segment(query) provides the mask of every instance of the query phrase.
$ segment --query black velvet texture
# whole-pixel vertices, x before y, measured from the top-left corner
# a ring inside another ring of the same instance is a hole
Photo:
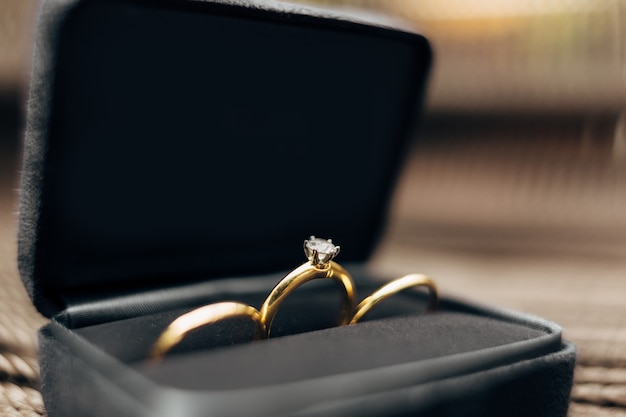
[[[251,389],[312,379],[367,371],[400,365],[408,367],[410,363],[510,345],[535,339],[544,336],[542,332],[515,325],[468,315],[441,312],[437,314],[421,316],[402,316],[381,320],[365,322],[359,325],[309,332],[294,336],[262,342],[241,344],[235,348],[217,350],[208,354],[202,351],[170,358],[158,366],[145,365],[140,368],[142,372],[162,385],[186,389],[224,390],[231,389]],[[531,349],[535,356],[558,349],[560,342],[556,340]],[[453,335],[454,343],[441,343],[447,339],[443,334]]]
[[[393,182],[420,106],[430,54],[427,42],[418,35],[324,17],[272,5],[187,1],[48,0],[41,15],[27,125],[20,213],[20,272],[37,307],[48,316],[64,308],[59,301],[68,293],[125,292],[176,285],[187,282],[284,270],[302,260],[300,244],[312,233],[333,238],[343,246],[341,261],[365,261],[375,244],[382,225]]]
[[[502,416],[521,417],[533,416],[540,417],[566,416],[569,403],[569,392],[571,388],[575,363],[575,350],[572,344],[565,343],[560,350],[536,359],[528,360],[487,370],[429,382],[408,387],[316,406],[302,412],[296,412],[293,416],[304,417],[318,416],[322,415],[331,417],[358,416],[372,417],[376,416],[403,417],[413,416],[434,417],[498,417]]]

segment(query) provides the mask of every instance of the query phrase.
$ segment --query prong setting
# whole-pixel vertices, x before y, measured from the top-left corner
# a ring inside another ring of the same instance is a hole
[[[340,247],[333,244],[332,239],[324,239],[318,238],[312,235],[309,239],[304,241],[304,251],[311,264],[319,268],[325,268],[333,258],[335,258],[339,252]]]

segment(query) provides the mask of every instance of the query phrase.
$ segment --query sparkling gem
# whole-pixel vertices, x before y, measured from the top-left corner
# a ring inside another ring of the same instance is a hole
[[[333,241],[326,240],[319,238],[313,238],[307,241],[307,247],[311,250],[316,250],[320,254],[325,255],[332,254],[336,251],[336,246],[331,242]]]
[[[333,244],[331,239],[326,240],[311,236],[309,240],[305,240],[304,245],[304,250],[307,257],[311,263],[322,268],[327,264],[339,253],[340,247]]]

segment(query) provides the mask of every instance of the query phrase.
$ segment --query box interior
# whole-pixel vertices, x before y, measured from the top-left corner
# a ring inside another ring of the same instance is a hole
[[[368,258],[380,232],[393,183],[418,109],[430,55],[426,41],[417,35],[341,21],[211,2],[83,0],[68,8],[46,38],[54,40],[52,63],[30,102],[49,102],[46,112],[31,104],[21,207],[20,264],[27,287],[42,311],[49,316],[65,306],[49,306],[67,293],[92,293],[172,286],[187,282],[282,270],[301,261],[301,242],[311,234],[332,238],[342,246],[341,261],[362,261]]]
[[[270,340],[252,341],[252,325],[246,319],[232,319],[198,329],[189,335],[159,363],[147,360],[151,346],[169,323],[179,315],[191,309],[190,307],[77,328],[75,333],[117,359],[128,364],[159,385],[192,390],[227,390],[256,388],[266,385],[277,385],[385,368],[412,363],[416,364],[458,355],[465,357],[464,365],[478,369],[494,366],[494,359],[503,365],[522,359],[529,359],[558,350],[561,344],[560,335],[548,326],[535,326],[469,310],[461,304],[445,300],[438,311],[426,313],[427,295],[420,291],[403,292],[380,304],[362,322],[355,325],[337,327],[339,297],[337,288],[331,282],[305,286],[292,294],[281,307],[272,329]],[[239,294],[236,300],[259,306],[265,293]],[[375,288],[374,284],[361,284],[362,297]],[[490,351],[494,353],[480,359],[471,355]],[[504,355],[497,354],[499,349]]]

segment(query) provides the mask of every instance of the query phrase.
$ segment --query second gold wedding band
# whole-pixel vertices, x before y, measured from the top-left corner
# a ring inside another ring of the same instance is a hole
[[[438,291],[435,282],[428,276],[421,274],[411,274],[391,281],[375,291],[370,295],[361,301],[357,307],[349,323],[354,324],[361,320],[372,308],[384,300],[401,291],[414,287],[426,287],[429,291],[430,298],[427,310],[431,311],[437,309],[438,299]]]
[[[255,325],[254,339],[261,339],[266,337],[267,333],[266,327],[261,318],[260,312],[253,307],[240,302],[230,301],[211,304],[201,307],[182,315],[173,321],[160,336],[153,346],[149,356],[151,359],[156,360],[162,357],[174,347],[180,343],[187,334],[194,330],[204,326],[210,325],[225,319],[242,317],[251,319]]]

